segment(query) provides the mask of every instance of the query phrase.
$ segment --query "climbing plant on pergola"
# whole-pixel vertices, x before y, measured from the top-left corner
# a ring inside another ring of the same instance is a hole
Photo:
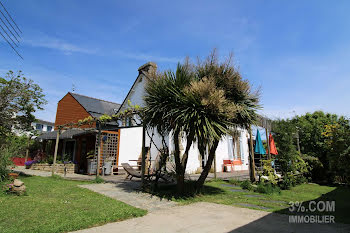
[[[142,141],[142,151],[141,174],[142,184],[146,183],[145,182],[145,178],[146,166],[145,168],[146,160],[146,147],[145,143],[146,131],[150,140],[150,144],[153,144],[159,152],[163,152],[162,148],[159,148],[153,140],[154,133],[153,131],[151,136],[146,129],[143,124],[143,110],[140,106],[136,105],[132,105],[129,100],[128,105],[129,107],[125,110],[116,114],[110,115],[105,114],[99,117],[92,117],[90,116],[77,122],[72,122],[56,126],[57,130],[56,142],[55,146],[54,155],[54,159],[52,169],[52,175],[54,175],[55,171],[56,162],[58,149],[59,138],[62,131],[75,128],[79,128],[82,130],[90,131],[92,128],[80,128],[83,126],[96,124],[98,131],[98,142],[97,161],[100,161],[100,152],[101,130],[101,125],[110,122],[124,122],[128,117],[134,126],[143,126]],[[99,166],[97,166],[96,177],[99,176]],[[165,146],[164,135],[162,140],[163,146]]]
[[[56,142],[55,146],[54,155],[54,159],[52,169],[52,175],[54,175],[56,163],[58,149],[59,139],[60,135],[63,130],[67,130],[75,128],[79,128],[82,130],[90,131],[92,128],[85,129],[80,127],[88,125],[89,126],[96,124],[98,131],[98,151],[97,156],[98,156],[97,160],[99,161],[100,151],[101,129],[101,125],[110,122],[116,122],[125,121],[126,117],[132,119],[135,125],[142,125],[141,117],[138,122],[134,119],[134,115],[135,116],[141,115],[142,109],[137,105],[133,105],[133,106],[129,104],[129,108],[124,111],[111,115],[105,114],[99,117],[92,117],[90,116],[84,119],[79,120],[76,122],[71,122],[56,126],[57,130]],[[97,169],[96,176],[99,176],[99,173]],[[99,166],[96,167],[99,169]]]

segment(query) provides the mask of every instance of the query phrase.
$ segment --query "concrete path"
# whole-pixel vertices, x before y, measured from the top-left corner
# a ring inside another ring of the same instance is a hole
[[[289,224],[287,215],[283,215],[237,207],[208,203],[194,203],[194,204],[183,206],[178,206],[149,213],[145,217],[136,218],[120,222],[111,223],[98,227],[82,230],[77,232],[84,233],[94,233],[98,232],[109,233],[120,232],[129,233],[133,232],[152,233],[170,233],[174,232],[183,233],[187,232],[196,233],[215,232],[219,233],[224,232],[250,232],[254,233],[261,232],[278,232],[282,233],[299,232],[315,232],[319,233],[340,232],[350,232],[350,225],[338,224]]]
[[[141,182],[133,181],[126,181],[124,182],[112,183],[96,184],[80,185],[80,187],[86,188],[92,191],[99,193],[128,204],[139,208],[148,210],[150,212],[156,211],[167,208],[173,207],[177,205],[175,202],[170,201],[166,199],[162,199],[156,196],[153,196],[149,194],[138,191],[140,190]]]

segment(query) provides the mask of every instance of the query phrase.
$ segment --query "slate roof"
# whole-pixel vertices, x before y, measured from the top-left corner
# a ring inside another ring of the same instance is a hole
[[[107,101],[90,97],[70,92],[70,93],[84,108],[84,109],[94,117],[99,117],[104,114],[112,115],[117,113],[121,105],[117,103]]]
[[[97,132],[97,130],[93,129],[70,129],[63,131],[60,135],[60,139],[70,139],[74,137],[75,136],[77,136],[85,134],[96,134]],[[49,132],[43,132],[39,137],[38,135],[37,139],[46,140],[52,139],[56,139],[57,135],[57,130]]]
[[[54,122],[51,122],[39,119],[37,119],[33,122],[35,123],[44,124],[50,126],[54,126]]]

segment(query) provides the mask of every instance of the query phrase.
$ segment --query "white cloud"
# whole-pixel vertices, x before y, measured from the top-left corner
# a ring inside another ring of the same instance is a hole
[[[24,43],[29,45],[33,47],[39,47],[53,49],[62,51],[63,53],[67,55],[71,55],[73,53],[95,54],[98,52],[96,49],[84,48],[57,38],[55,38],[44,35],[45,36],[40,36],[40,38],[30,39],[26,39],[25,38]]]

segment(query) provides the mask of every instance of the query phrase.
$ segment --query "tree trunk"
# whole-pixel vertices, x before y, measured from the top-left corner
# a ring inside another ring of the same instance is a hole
[[[194,132],[189,134],[187,137],[187,139],[185,151],[181,159],[180,156],[180,146],[181,141],[179,138],[180,132],[178,132],[180,131],[174,132],[174,140],[175,152],[174,154],[176,167],[177,185],[177,190],[179,194],[183,194],[184,192],[184,184],[185,172],[187,164],[189,151],[193,141],[195,135]]]
[[[215,153],[218,146],[219,140],[215,140],[210,148],[207,162],[201,174],[196,183],[196,192],[199,192],[203,185],[208,175],[212,165],[212,163],[215,157]]]
[[[187,136],[186,148],[184,154],[183,153],[181,164],[183,168],[183,172],[185,172],[187,164],[189,152],[191,146],[194,138],[195,134],[196,133],[192,132]]]
[[[249,170],[250,178],[251,182],[255,182],[256,181],[255,168],[254,151],[253,145],[252,130],[250,125],[249,129],[250,139],[249,147],[250,145],[249,162]]]
[[[175,167],[176,172],[177,186],[177,190],[178,194],[182,194],[184,191],[184,177],[180,174],[183,174],[180,156],[179,137],[180,131],[178,130],[177,129],[174,133],[173,137],[174,147],[174,156],[176,168]]]
[[[29,136],[27,140],[26,153],[25,158],[25,162],[27,162],[29,155],[29,146],[31,137]]]

